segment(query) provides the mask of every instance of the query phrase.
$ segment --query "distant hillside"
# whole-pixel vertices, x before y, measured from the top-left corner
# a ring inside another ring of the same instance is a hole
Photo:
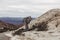
[[[15,24],[19,24],[23,23],[23,18],[19,17],[20,18],[8,17],[1,17],[0,20],[1,20],[7,23]],[[33,19],[35,19],[34,17]]]

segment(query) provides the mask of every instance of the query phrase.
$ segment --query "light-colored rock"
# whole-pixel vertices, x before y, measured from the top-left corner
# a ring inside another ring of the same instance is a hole
[[[26,32],[23,32],[24,35],[16,35],[10,38],[10,40],[60,40],[60,32],[56,32],[50,33],[46,31],[38,31],[40,32],[36,31],[30,31]],[[6,33],[5,32],[5,34],[6,34]]]
[[[38,27],[38,25],[41,25],[43,22],[47,23],[47,22],[55,19],[59,19],[60,18],[60,9],[53,9],[46,12],[47,12],[40,16],[34,20],[33,20],[28,25],[29,26],[29,29],[32,29],[33,28],[33,26],[35,26]],[[22,29],[22,28],[25,29],[25,27],[24,26],[19,29]],[[58,18],[56,18],[58,16]],[[40,27],[40,26],[39,27]]]
[[[60,26],[58,26],[60,23],[60,19],[59,18],[54,20],[53,20],[49,22],[48,21],[47,27],[48,25],[48,30],[53,30],[57,28],[58,27]]]
[[[46,22],[53,18],[57,16],[60,16],[60,9],[54,9],[50,10],[36,19],[30,22],[29,27],[30,28],[32,28],[34,24],[36,27],[36,23],[37,25],[43,23],[41,22]]]
[[[39,25],[43,25],[43,26],[42,30],[45,26],[46,25],[47,25],[47,29],[49,30],[45,31],[37,31],[33,30],[35,31],[30,31],[22,32],[22,34],[21,35],[9,36],[12,38],[9,40],[60,40],[60,9],[53,9],[49,11],[44,14],[36,19],[32,21],[27,25],[29,25],[29,29],[30,29],[34,26],[33,25],[39,28],[42,27]],[[24,29],[25,26],[24,26],[20,28],[17,30],[13,32],[15,32],[21,29],[22,28]],[[13,35],[8,33],[10,32],[4,34],[7,36],[9,35],[7,34],[11,35]],[[42,23],[45,22],[47,24],[44,25],[40,23]]]

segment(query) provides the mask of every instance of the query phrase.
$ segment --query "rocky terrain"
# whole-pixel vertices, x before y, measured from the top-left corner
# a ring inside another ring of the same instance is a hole
[[[29,31],[25,31],[24,33],[23,30],[20,29],[25,29],[25,26],[20,27],[20,28],[14,31],[7,32],[3,33],[5,36],[7,36],[7,39],[9,37],[9,40],[60,40],[60,9],[52,9],[46,12],[47,12],[34,20],[33,20],[28,24]],[[14,33],[18,32],[18,33],[21,33],[21,34],[19,34],[17,35],[17,34],[13,35]],[[21,32],[22,31],[22,33]],[[3,37],[3,38],[5,38]],[[8,39],[7,40],[8,40]]]
[[[7,31],[15,30],[19,28],[18,26],[8,23],[6,23],[0,20],[0,33]]]

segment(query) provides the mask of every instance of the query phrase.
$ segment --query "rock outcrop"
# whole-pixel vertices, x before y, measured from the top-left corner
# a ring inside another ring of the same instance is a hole
[[[14,31],[13,35],[17,34],[17,35],[21,34],[21,33],[29,30],[28,24],[29,24],[32,19],[32,17],[30,16],[26,17],[23,19],[23,21],[24,22],[19,29],[15,30],[15,33]],[[20,29],[22,26],[23,24],[24,28]]]
[[[15,25],[8,23],[6,23],[0,20],[0,33],[7,31],[10,31],[18,29],[19,27]]]
[[[29,31],[22,32],[23,31],[22,29],[26,29],[24,28],[25,26],[23,26],[20,28],[14,31],[14,33],[11,33],[13,34],[17,32],[17,34],[15,34],[15,36],[13,36],[13,35],[11,36],[11,40],[60,40],[60,9],[53,9],[48,11],[48,12],[46,12],[46,13],[39,17],[38,18],[30,22],[28,25],[28,26],[30,30]],[[39,30],[39,31],[35,31],[35,29]],[[21,33],[21,35],[19,33]],[[32,31],[31,31],[32,30]],[[22,32],[22,33],[21,32]],[[7,33],[8,34],[8,33]],[[18,34],[18,35],[17,35]]]
[[[28,25],[32,19],[32,18],[33,17],[30,16],[26,17],[23,19],[25,27],[25,30],[28,30]]]
[[[31,21],[28,25],[29,29],[33,29],[38,28],[38,30],[43,31],[48,30],[48,26],[50,26],[48,24],[53,21],[58,19],[60,19],[60,9],[54,9],[50,10],[45,13],[39,17],[34,20]],[[26,27],[22,26],[24,27],[20,28],[20,29],[24,28],[23,29]],[[58,20],[58,22],[59,22],[59,21]],[[53,23],[54,23],[55,22],[53,22]],[[56,24],[57,26],[57,23]]]
[[[50,10],[39,17],[34,20],[31,21],[28,25],[29,30],[35,30],[33,29],[40,31],[46,31],[50,29],[51,30],[52,29],[54,29],[60,24],[56,22],[60,22],[59,20],[60,18],[60,9],[53,9],[51,10]],[[25,26],[24,26],[20,28],[16,31],[18,32],[19,29],[20,32],[21,29],[25,29]],[[54,27],[53,28],[53,26],[54,26]],[[50,27],[51,27],[52,28],[50,28]]]
[[[52,10],[50,10],[39,17],[38,18],[30,22],[30,24],[29,24],[29,29],[31,29],[33,26],[39,27],[40,29],[41,25],[45,25],[41,23],[45,23],[48,24],[49,23],[49,21],[52,21],[53,18],[55,18],[57,20],[56,17],[59,17],[60,16],[60,9],[52,9]],[[53,21],[55,21],[53,20]],[[59,19],[59,18],[58,18]],[[40,26],[39,26],[40,25]]]

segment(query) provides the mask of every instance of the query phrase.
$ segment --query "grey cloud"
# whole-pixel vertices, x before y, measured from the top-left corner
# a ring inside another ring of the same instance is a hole
[[[1,4],[7,4],[7,5],[22,5],[22,4],[26,4],[26,5],[37,5],[40,4],[40,5],[44,5],[44,4],[55,4],[56,3],[56,4],[60,4],[60,1],[59,0],[54,0],[54,2],[45,2],[43,0],[0,0],[0,2]],[[45,1],[48,1],[48,0]],[[53,1],[53,0],[52,1]]]
[[[0,15],[2,16],[17,16],[15,17],[20,16],[29,16],[30,15],[36,17],[40,15],[44,12],[48,10],[49,9],[56,8],[60,8],[60,1],[58,0],[49,0],[52,2],[50,2],[47,0],[48,1],[38,0],[0,0]],[[7,14],[8,14],[9,15],[7,15]]]
[[[31,4],[31,2],[27,0],[1,0],[3,1],[0,0],[0,3],[3,4],[14,5],[26,4],[30,4],[29,3]]]

